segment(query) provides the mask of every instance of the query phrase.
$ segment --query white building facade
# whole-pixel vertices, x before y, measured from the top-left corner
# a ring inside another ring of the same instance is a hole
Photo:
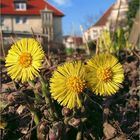
[[[128,10],[128,0],[117,0],[116,3],[113,4],[103,15],[97,22],[85,31],[84,30],[83,37],[83,42],[96,41],[99,37],[101,33],[103,30],[114,31],[115,27],[119,26],[123,27],[127,26],[125,25],[126,21],[126,14]],[[117,20],[118,18],[118,22]]]

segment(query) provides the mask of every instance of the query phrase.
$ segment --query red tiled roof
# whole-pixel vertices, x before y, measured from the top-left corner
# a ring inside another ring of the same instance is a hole
[[[93,26],[101,26],[105,25],[107,21],[109,16],[110,16],[113,6],[113,4],[103,15]]]
[[[53,11],[54,15],[59,16],[64,16],[64,14],[56,8],[44,0],[27,0],[27,9],[26,11],[16,10],[15,11],[14,4],[14,0],[1,0],[0,3],[0,14],[5,15],[40,15],[40,10],[46,9],[44,8],[47,7],[47,9]]]

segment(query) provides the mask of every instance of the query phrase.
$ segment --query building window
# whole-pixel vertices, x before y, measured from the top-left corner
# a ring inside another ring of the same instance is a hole
[[[4,22],[4,17],[0,16],[0,26],[3,26]]]
[[[18,10],[26,10],[27,9],[26,4],[27,3],[15,3],[15,9]]]
[[[22,23],[27,23],[27,18],[25,17],[22,18]]]
[[[20,17],[16,17],[16,24],[21,24],[22,22]]]
[[[27,18],[25,17],[16,17],[15,22],[16,20],[16,24],[23,24],[27,23]]]
[[[97,30],[93,30],[93,38],[95,38],[99,35],[98,34]]]
[[[16,10],[20,9],[20,5],[19,4],[15,4],[15,8]]]

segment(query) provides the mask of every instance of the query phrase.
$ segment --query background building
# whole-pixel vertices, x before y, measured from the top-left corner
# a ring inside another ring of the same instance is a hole
[[[80,47],[84,44],[83,43],[82,37],[76,36],[66,35],[68,36],[64,36],[63,39],[63,44],[64,44],[66,48],[71,48],[75,50],[78,48],[82,48]]]
[[[9,36],[14,35],[18,37],[31,36],[33,36],[33,34],[42,37],[42,36],[47,38],[48,41],[61,42],[62,42],[62,18],[64,15],[63,13],[49,3],[43,0],[1,0],[0,3],[0,15],[1,13],[0,19],[0,23],[3,35],[4,38],[8,38]]]
[[[85,31],[84,30],[83,39],[84,42],[88,41],[86,42],[93,40],[97,40],[103,30],[114,31],[115,27],[122,26],[120,27],[124,27],[126,26],[125,22],[126,24],[126,14],[128,10],[128,0],[116,0],[116,4],[115,2],[103,15],[95,24],[90,27]],[[118,22],[117,20],[118,18]]]

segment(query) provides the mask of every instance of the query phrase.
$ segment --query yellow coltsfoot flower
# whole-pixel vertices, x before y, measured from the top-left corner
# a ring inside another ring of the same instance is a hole
[[[5,57],[6,61],[4,62],[6,62],[5,66],[7,67],[7,71],[10,76],[12,80],[21,80],[22,83],[28,81],[32,80],[39,75],[39,69],[41,68],[43,59],[44,57],[44,53],[41,46],[39,42],[34,39],[30,38],[25,38],[18,41],[14,44],[12,45],[10,51],[9,49],[8,54],[6,58]]]
[[[87,66],[86,66],[88,74],[87,75],[87,83],[89,87],[90,87],[95,94],[98,94],[103,96],[107,96],[113,94],[115,94],[119,89],[124,79],[124,71],[122,65],[117,61],[119,60],[112,55],[110,54],[99,54],[92,58],[87,62]]]
[[[85,68],[81,61],[77,61],[79,62],[68,62],[61,66],[58,66],[57,70],[54,72],[52,77],[50,80],[50,89],[52,97],[56,100],[63,106],[67,106],[67,108],[73,109],[71,108],[77,107],[77,108],[81,107],[81,102],[79,97],[83,90],[84,90],[85,86]]]

